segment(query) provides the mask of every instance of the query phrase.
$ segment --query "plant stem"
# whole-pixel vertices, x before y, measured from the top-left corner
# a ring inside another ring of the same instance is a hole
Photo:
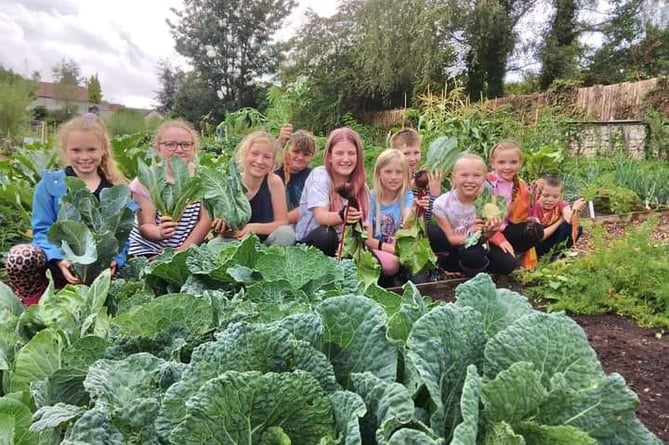
[[[346,230],[348,217],[349,209],[350,206],[347,204],[344,209],[344,225],[342,231],[342,235],[341,242],[340,242],[337,256],[337,260],[340,261],[342,256],[343,251],[343,247],[345,240]]]

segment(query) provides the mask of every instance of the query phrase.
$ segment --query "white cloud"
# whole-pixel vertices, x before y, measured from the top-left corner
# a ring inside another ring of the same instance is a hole
[[[102,87],[103,99],[128,106],[147,108],[153,105],[156,92],[160,87],[157,77],[157,64],[160,59],[168,59],[182,65],[181,59],[174,49],[174,43],[166,19],[175,17],[170,8],[180,9],[183,5],[182,0],[115,0],[108,2],[85,0],[1,0],[0,5],[0,43],[0,65],[27,76],[38,70],[44,81],[52,81],[51,70],[61,59],[72,59],[80,66],[82,75],[88,77],[97,73]],[[302,0],[288,21],[288,30],[300,26],[304,9],[310,7],[322,15],[331,15],[336,11],[338,2],[334,0]]]

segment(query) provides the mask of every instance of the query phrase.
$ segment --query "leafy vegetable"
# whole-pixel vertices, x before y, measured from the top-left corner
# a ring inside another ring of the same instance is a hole
[[[99,203],[80,178],[73,177],[65,177],[69,191],[61,200],[58,219],[51,227],[47,234],[49,242],[61,246],[66,258],[71,262],[74,273],[86,284],[90,284],[104,269],[109,268],[112,261],[121,251],[128,238],[134,222],[134,211],[129,207],[130,191],[126,185],[117,185],[101,190]]]
[[[229,162],[227,175],[214,168],[202,168],[198,173],[201,179],[202,189],[203,203],[206,208],[213,219],[222,219],[230,230],[237,231],[247,224],[251,216],[251,210],[250,203],[246,195],[246,190],[242,182],[237,164],[234,160]]]
[[[507,211],[507,204],[505,198],[501,196],[494,195],[489,187],[483,187],[483,189],[476,199],[474,203],[477,218],[482,219],[483,221],[494,218],[505,218]],[[465,241],[465,249],[475,245],[479,242],[481,235],[481,231],[478,230],[474,233],[469,235]]]
[[[445,173],[451,170],[459,154],[457,150],[457,139],[454,137],[441,136],[434,140],[429,144],[426,156],[425,165],[428,171],[440,171]]]
[[[405,223],[403,228],[397,231],[395,235],[396,248],[401,265],[408,269],[412,275],[433,269],[436,266],[437,258],[430,245],[426,232],[425,219],[417,212]]]
[[[199,175],[192,175],[189,167],[176,155],[159,164],[155,163],[149,167],[139,158],[138,163],[138,180],[148,191],[155,207],[161,215],[170,216],[174,221],[178,221],[186,207],[190,204],[198,200],[201,193]],[[170,170],[172,174],[172,181],[168,180]]]

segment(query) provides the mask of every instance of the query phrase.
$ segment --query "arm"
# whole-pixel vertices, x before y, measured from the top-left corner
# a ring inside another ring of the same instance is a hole
[[[47,238],[47,232],[57,219],[58,208],[54,198],[47,190],[46,184],[41,180],[36,187],[33,196],[32,219],[31,223],[33,234],[33,244],[44,250],[47,261],[56,260],[61,260],[65,257],[59,247],[50,243]]]
[[[176,250],[180,251],[188,249],[191,245],[195,244],[196,245],[202,243],[208,234],[211,228],[212,222],[211,218],[208,212],[201,203],[201,205],[198,222],[184,242]]]
[[[459,235],[455,233],[450,223],[446,217],[435,216],[434,219],[439,227],[444,233],[449,243],[453,246],[459,246],[464,244],[466,239],[466,235]]]
[[[288,212],[287,217],[289,225],[290,224],[296,224],[299,218],[299,207],[297,207]]]

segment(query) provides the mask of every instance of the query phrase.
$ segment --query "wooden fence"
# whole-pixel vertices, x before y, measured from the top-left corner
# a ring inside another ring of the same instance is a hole
[[[666,90],[666,80],[662,86],[658,78],[634,82],[628,82],[611,85],[597,85],[590,87],[578,88],[575,95],[573,105],[591,119],[597,121],[602,121],[642,119],[644,111],[642,104],[649,93],[658,94],[666,99],[659,98],[669,113],[669,94]],[[514,109],[520,109],[533,114],[536,109],[551,103],[551,97],[547,94],[536,93],[531,95],[515,96],[509,96],[490,100],[487,105],[493,109],[500,106],[509,105]],[[387,129],[402,125],[405,119],[405,108],[384,111],[367,113],[360,119],[365,123]]]

